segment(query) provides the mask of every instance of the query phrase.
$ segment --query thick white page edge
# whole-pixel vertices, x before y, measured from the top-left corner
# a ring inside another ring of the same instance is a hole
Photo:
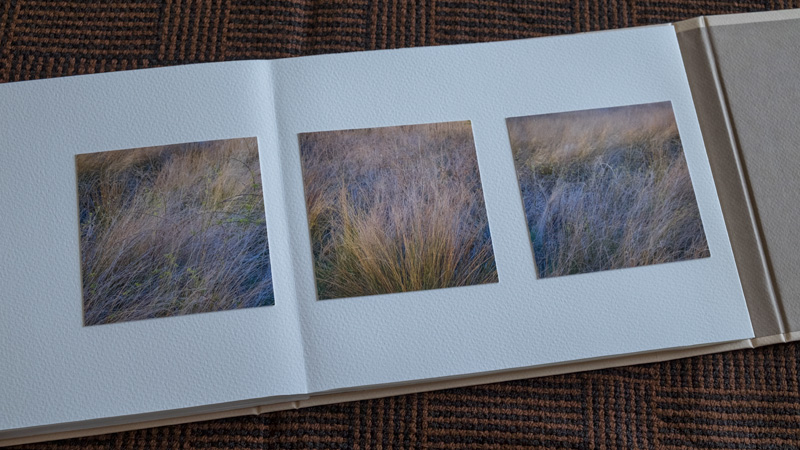
[[[0,85],[0,193],[0,239],[4,250],[0,255],[0,356],[0,430],[128,415],[274,396],[304,394],[307,388],[291,266],[292,249],[287,246],[287,228],[272,97],[271,72],[267,61],[249,61],[195,65]],[[74,154],[252,136],[258,138],[276,302],[273,306],[83,327]]]
[[[441,377],[752,338],[753,334],[672,24],[589,34],[495,43],[318,56],[275,61],[274,69],[281,151],[290,156],[282,169],[287,178],[289,217],[296,244],[293,256],[298,272],[298,297],[312,392]],[[471,119],[499,276],[500,284],[333,300],[316,301],[297,137],[298,133],[451,121]],[[672,101],[712,257],[705,259],[539,280],[536,279],[504,118],[518,116],[655,102]]]

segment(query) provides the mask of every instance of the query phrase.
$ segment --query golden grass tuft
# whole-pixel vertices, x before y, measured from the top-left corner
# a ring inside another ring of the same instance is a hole
[[[470,122],[445,123],[299,134],[299,139],[308,216],[313,252],[318,298],[325,299],[422,290],[498,282]]]
[[[706,257],[710,255],[670,102],[512,118],[506,120],[539,277],[547,277],[639,266]]]
[[[80,236],[85,325],[91,325],[274,304],[261,182],[256,138],[184,144],[76,155],[80,224]]]

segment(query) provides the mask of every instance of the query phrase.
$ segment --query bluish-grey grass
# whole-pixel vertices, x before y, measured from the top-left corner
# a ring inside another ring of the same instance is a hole
[[[206,142],[77,155],[76,159],[79,201],[81,257],[85,325],[91,325],[274,304],[265,218],[256,140],[252,138]]]
[[[537,269],[540,278],[640,266],[706,257],[710,254],[671,105],[667,103],[652,104],[507,119],[509,134]]]

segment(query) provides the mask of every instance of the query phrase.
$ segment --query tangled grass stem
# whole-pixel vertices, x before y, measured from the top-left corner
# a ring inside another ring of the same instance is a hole
[[[470,122],[432,124],[303,134],[299,136],[304,184],[319,299],[324,299],[403,292],[490,283],[498,281]]]
[[[90,325],[274,304],[264,208],[256,140],[251,138],[185,144],[78,155],[76,159],[79,197],[81,255],[85,324]]]

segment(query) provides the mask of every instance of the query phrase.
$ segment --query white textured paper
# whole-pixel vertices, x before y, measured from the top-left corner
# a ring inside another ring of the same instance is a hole
[[[268,67],[262,61],[200,65],[0,85],[0,268],[0,430],[148,412],[277,395],[304,393],[306,382],[293,293],[290,250],[285,243],[286,224],[281,203],[282,195]],[[83,327],[75,165],[74,154],[178,143],[258,136],[276,304],[272,306]]]
[[[0,256],[0,430],[257,398],[463,374],[752,337],[750,326],[672,27],[661,27],[502,43],[312,57],[269,62],[240,62],[159,69],[0,86],[0,238],[4,250]],[[78,153],[250,136],[259,138],[276,306],[86,327],[82,323],[74,154]],[[316,301],[296,133],[457,120],[471,120],[500,280],[497,284],[336,300]],[[541,280],[536,278],[505,125],[506,117],[661,101],[673,103],[712,258]]]
[[[288,185],[291,230],[298,230],[294,252],[311,391],[318,391],[520,367],[753,337],[752,332],[673,29],[670,25],[581,35],[485,44],[311,57],[277,61],[274,67],[280,136]],[[500,282],[496,284],[323,301],[315,300],[314,278],[303,195],[297,133],[450,121],[471,120]],[[711,253],[711,258],[537,280],[505,123],[507,117],[656,102],[672,101]]]

